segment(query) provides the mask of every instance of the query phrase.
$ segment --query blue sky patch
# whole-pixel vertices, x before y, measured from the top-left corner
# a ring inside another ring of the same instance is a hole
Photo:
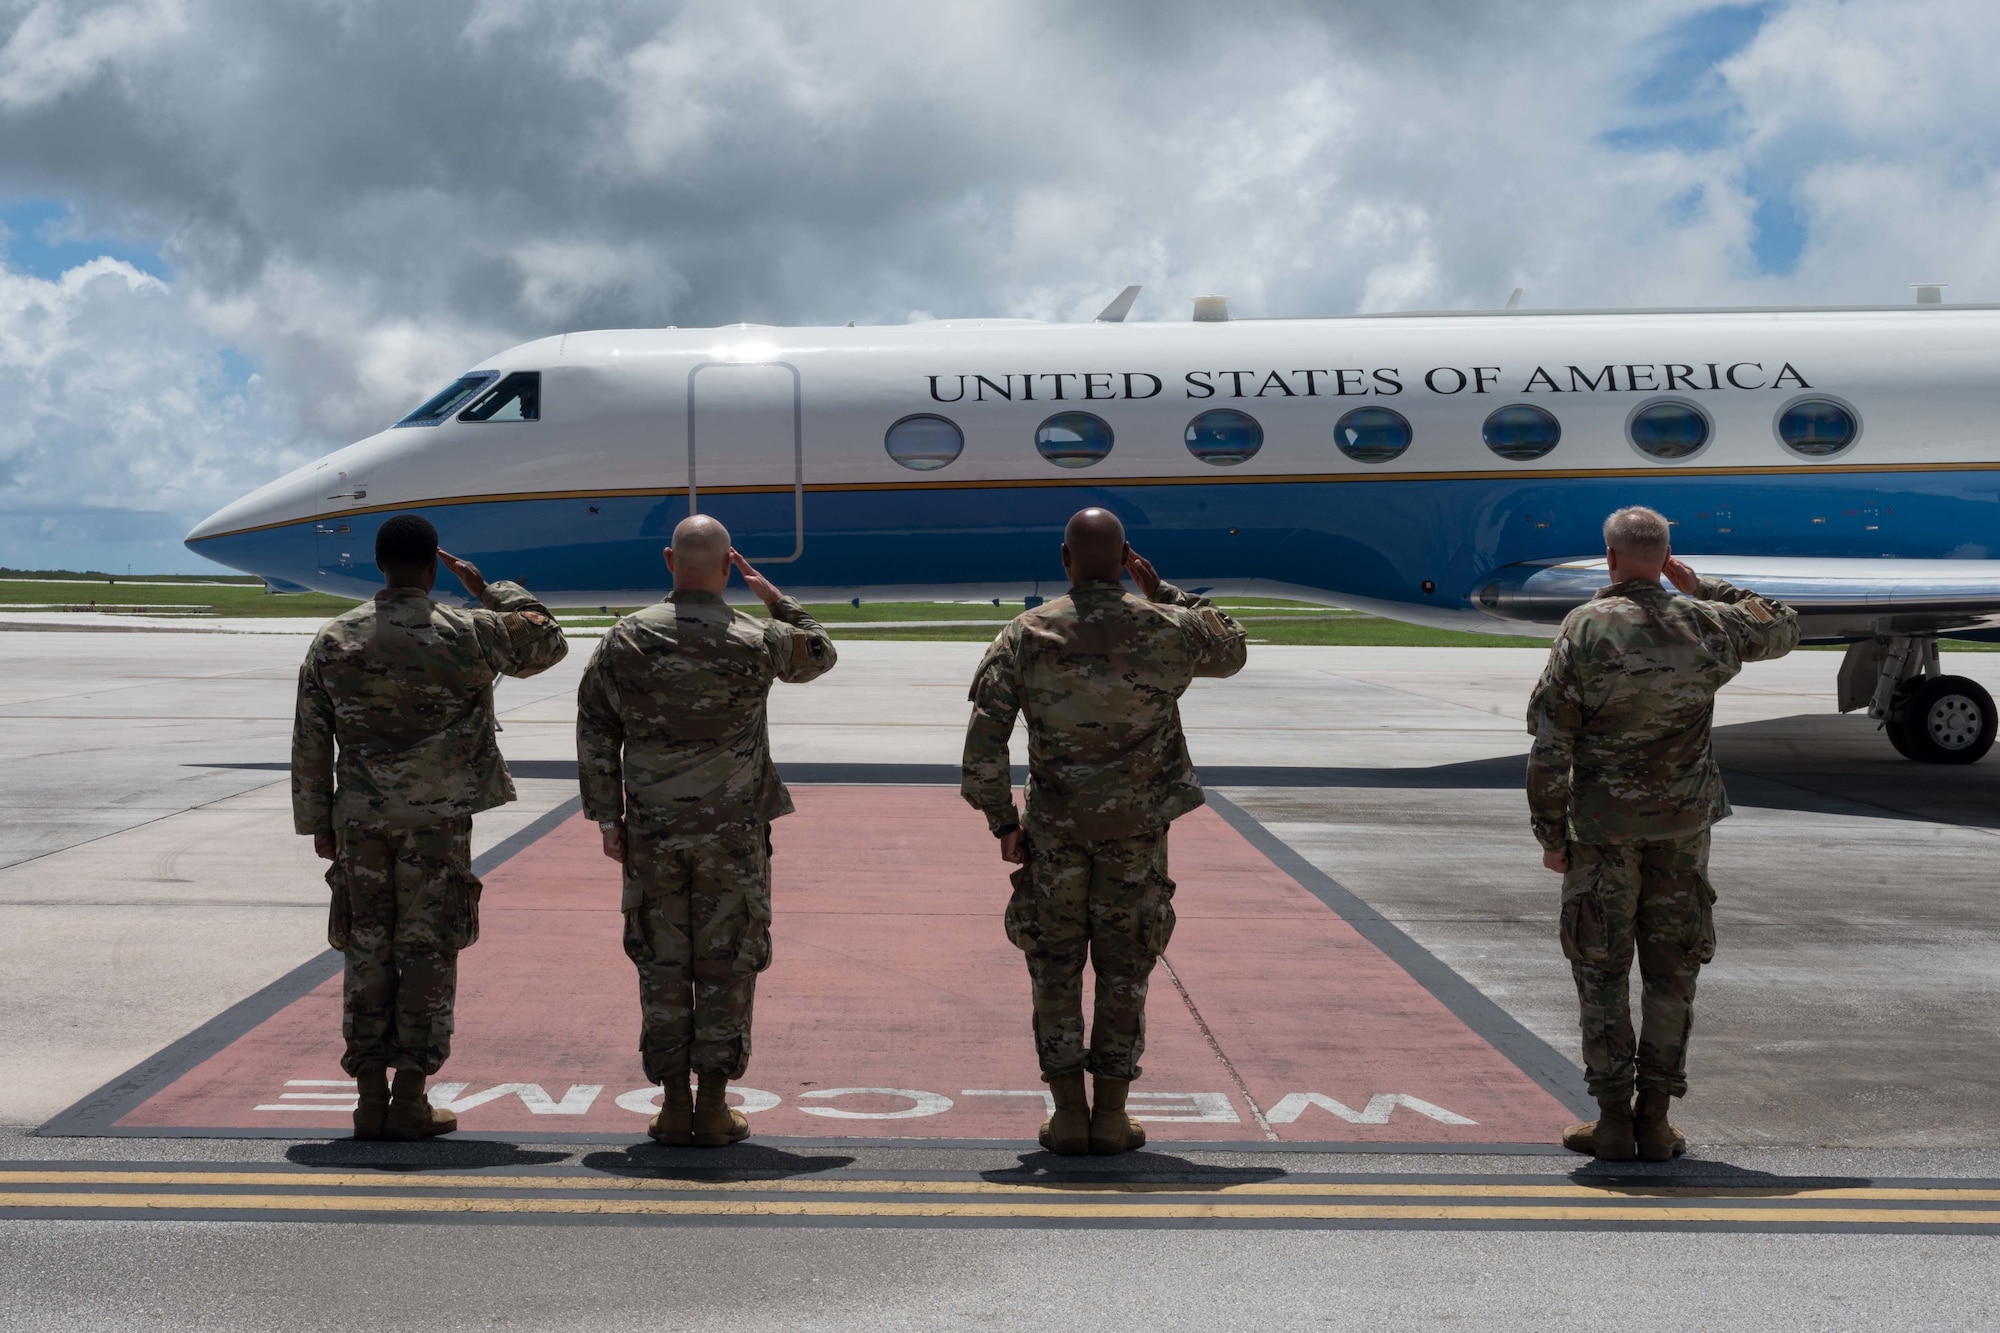
[[[1668,148],[1702,152],[1725,142],[1740,117],[1741,107],[1716,72],[1716,67],[1748,45],[1779,5],[1770,2],[1712,7],[1684,18],[1648,40],[1654,56],[1650,69],[1635,84],[1628,98],[1638,113],[1632,123],[1607,130],[1601,137],[1608,146],[1620,151],[1647,151]]]
[[[1759,273],[1771,275],[1788,275],[1794,271],[1807,240],[1807,228],[1804,220],[1785,191],[1759,195],[1752,221],[1754,233],[1751,239],[1751,248]]]
[[[156,248],[123,239],[85,235],[71,206],[61,201],[42,198],[0,200],[0,261],[13,271],[44,279],[55,279],[65,271],[105,255],[126,262],[141,271],[165,280],[170,276],[169,266]]]

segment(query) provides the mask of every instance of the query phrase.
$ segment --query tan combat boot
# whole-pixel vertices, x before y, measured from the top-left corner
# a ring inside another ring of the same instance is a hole
[[[1043,1123],[1038,1141],[1044,1149],[1062,1155],[1087,1155],[1090,1151],[1090,1114],[1083,1071],[1052,1077],[1046,1080],[1055,1105],[1054,1115]]]
[[[691,1118],[691,1141],[695,1146],[720,1147],[748,1138],[750,1132],[747,1121],[741,1112],[726,1105],[725,1099],[728,1082],[727,1076],[703,1072],[699,1079],[699,1087]]]
[[[354,1138],[363,1141],[374,1141],[383,1138],[384,1125],[390,1102],[390,1089],[386,1069],[377,1068],[362,1071],[356,1078],[358,1099],[353,1115]]]
[[[692,1130],[693,1097],[685,1070],[676,1076],[670,1075],[663,1085],[663,1098],[661,1111],[649,1120],[648,1135],[657,1143],[668,1146],[687,1146],[694,1142]]]
[[[1684,1153],[1687,1145],[1685,1137],[1669,1123],[1668,1116],[1671,1098],[1667,1092],[1654,1089],[1642,1089],[1638,1095],[1635,1119],[1635,1139],[1637,1155],[1642,1160],[1650,1162],[1665,1162]]]
[[[1562,1135],[1563,1146],[1572,1151],[1595,1156],[1601,1160],[1621,1162],[1633,1160],[1636,1155],[1632,1106],[1628,1100],[1599,1097],[1600,1119],[1568,1127]]]
[[[1116,1155],[1141,1147],[1146,1141],[1145,1131],[1141,1125],[1126,1114],[1125,1107],[1131,1080],[1116,1080],[1100,1076],[1094,1078],[1093,1104],[1089,1126],[1089,1149],[1094,1155]]]
[[[450,1133],[458,1127],[455,1114],[434,1106],[425,1095],[425,1076],[418,1070],[400,1069],[395,1072],[389,1105],[382,1133],[384,1139],[392,1141],[410,1141]]]

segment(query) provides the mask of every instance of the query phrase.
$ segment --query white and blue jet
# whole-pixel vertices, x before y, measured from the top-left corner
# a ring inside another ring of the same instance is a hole
[[[1124,323],[1131,288],[1093,324],[964,318],[882,327],[603,330],[538,339],[483,361],[396,424],[257,489],[199,524],[187,546],[276,587],[365,596],[381,583],[371,558],[374,530],[390,513],[423,512],[452,551],[527,585],[552,605],[628,604],[656,598],[664,576],[659,551],[678,519],[698,510],[725,521],[741,550],[807,600],[969,598],[1033,602],[1065,588],[1055,549],[1064,520],[1086,504],[1117,511],[1138,547],[1187,587],[1318,600],[1446,629],[1545,635],[1605,581],[1599,525],[1613,508],[1646,503],[1673,521],[1675,551],[1711,572],[1798,607],[1808,639],[1851,644],[1841,672],[1840,708],[1868,708],[1901,753],[1924,762],[1972,762],[1995,738],[1994,700],[1975,682],[1940,672],[1937,639],[2000,632],[2000,306],[1413,313],[1318,319],[1233,320],[1209,297],[1190,322]]]

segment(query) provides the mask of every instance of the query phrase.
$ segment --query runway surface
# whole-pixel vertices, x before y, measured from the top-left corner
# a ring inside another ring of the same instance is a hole
[[[1577,1097],[1574,997],[1552,930],[1556,880],[1539,869],[1520,792],[1525,697],[1542,657],[1532,650],[1267,649],[1235,681],[1200,682],[1185,701],[1192,749],[1216,800],[1174,831],[1180,926],[1154,983],[1143,1114],[1154,1142],[1128,1159],[1053,1159],[1030,1139],[1043,1110],[1028,1043],[1025,975],[999,929],[1005,867],[951,787],[976,644],[848,643],[832,676],[773,696],[774,741],[801,810],[778,826],[777,961],[760,990],[751,1143],[712,1154],[644,1145],[634,980],[616,937],[614,872],[575,815],[570,700],[582,655],[497,697],[522,801],[476,821],[486,935],[467,955],[457,1051],[439,1080],[467,1127],[457,1143],[348,1143],[320,865],[291,830],[283,782],[298,637],[34,632],[0,635],[0,1103],[0,1327],[347,1327],[419,1310],[432,1326],[928,1328],[948,1321],[1168,1328],[1385,1321],[1652,1328],[1700,1303],[1702,1327],[1985,1327],[2000,1176],[2000,1069],[1983,1057],[2000,1026],[2000,901],[1990,893],[2000,765],[1925,770],[1896,759],[1865,720],[1831,714],[1835,653],[1752,667],[1719,701],[1718,746],[1739,813],[1715,835],[1721,953],[1701,979],[1683,1162],[1609,1171],[1552,1146]],[[2000,686],[2000,659],[1947,653],[1947,666]],[[635,1236],[674,1227],[672,1272]],[[1601,1300],[1604,1267],[1621,1274],[1617,1309]],[[784,1237],[743,1251],[744,1227]],[[366,1293],[334,1274],[372,1272]]]

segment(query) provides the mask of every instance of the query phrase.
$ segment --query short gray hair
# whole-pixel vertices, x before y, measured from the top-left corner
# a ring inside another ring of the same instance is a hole
[[[1603,538],[1607,548],[1620,554],[1644,560],[1664,558],[1670,550],[1670,529],[1668,521],[1658,511],[1642,506],[1629,506],[1612,513],[1603,524]]]

